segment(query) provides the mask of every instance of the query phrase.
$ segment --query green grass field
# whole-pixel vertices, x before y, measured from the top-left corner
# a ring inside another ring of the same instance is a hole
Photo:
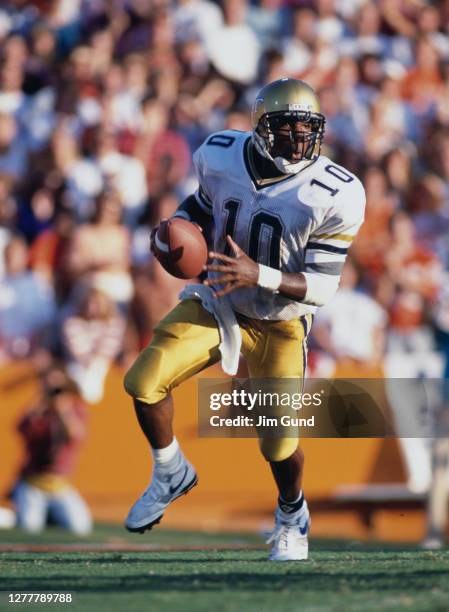
[[[197,612],[232,611],[260,611],[426,610],[449,611],[449,551],[425,552],[413,547],[388,545],[369,545],[352,542],[312,541],[310,561],[295,563],[272,563],[267,561],[262,539],[257,535],[184,533],[160,529],[143,536],[131,536],[118,527],[98,527],[84,544],[108,545],[122,550],[99,552],[0,552],[0,610],[30,607],[42,610],[133,611],[193,611]],[[3,550],[10,544],[74,545],[81,540],[56,530],[49,530],[40,536],[26,536],[14,530],[0,532],[0,540]],[[12,592],[71,592],[74,602],[66,605],[40,604],[8,604],[7,593]],[[136,544],[154,545],[155,551],[126,552],[125,548]]]

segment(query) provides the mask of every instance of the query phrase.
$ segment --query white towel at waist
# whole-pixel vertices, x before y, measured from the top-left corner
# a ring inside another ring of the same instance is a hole
[[[237,372],[238,367],[242,340],[241,332],[234,312],[226,295],[218,299],[213,297],[213,291],[210,287],[200,284],[186,286],[179,295],[180,300],[189,299],[199,299],[206,310],[213,315],[218,325],[221,341],[219,348],[222,357],[221,362],[222,368],[225,373],[234,376]]]

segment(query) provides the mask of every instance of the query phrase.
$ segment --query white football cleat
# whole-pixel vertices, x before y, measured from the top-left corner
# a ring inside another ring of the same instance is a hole
[[[181,496],[185,494],[197,484],[198,480],[195,470],[191,464],[179,452],[179,461],[175,471],[167,473],[159,469],[154,469],[152,481],[141,497],[137,500],[130,510],[125,522],[125,526],[129,531],[134,532],[143,533],[147,530],[151,530],[154,525],[159,523],[168,505]]]
[[[308,535],[311,521],[306,501],[304,500],[301,510],[297,513],[295,517],[287,517],[278,507],[275,516],[275,527],[267,542],[273,544],[269,556],[269,560],[276,561],[296,561],[308,559]]]

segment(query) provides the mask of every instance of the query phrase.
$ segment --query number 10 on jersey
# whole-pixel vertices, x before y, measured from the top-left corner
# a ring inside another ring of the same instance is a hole
[[[252,216],[248,230],[249,240],[248,256],[255,261],[277,269],[281,269],[280,251],[283,229],[283,224],[278,216],[266,211],[260,211]],[[226,242],[226,235],[230,235],[234,240],[239,209],[242,203],[238,200],[231,199],[225,201],[223,205],[226,214],[225,233],[224,238]],[[270,239],[269,253],[264,253],[261,248],[261,234],[264,227],[268,228],[271,234]],[[226,243],[225,252],[226,255],[231,255],[229,244]],[[245,245],[240,245],[243,249]]]

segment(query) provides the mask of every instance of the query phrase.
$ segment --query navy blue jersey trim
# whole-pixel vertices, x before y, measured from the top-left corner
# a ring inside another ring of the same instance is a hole
[[[347,254],[348,248],[341,247],[337,247],[330,245],[320,243],[316,242],[308,242],[306,248],[306,249],[311,250],[311,249],[316,250],[320,250],[332,253],[341,254]]]

